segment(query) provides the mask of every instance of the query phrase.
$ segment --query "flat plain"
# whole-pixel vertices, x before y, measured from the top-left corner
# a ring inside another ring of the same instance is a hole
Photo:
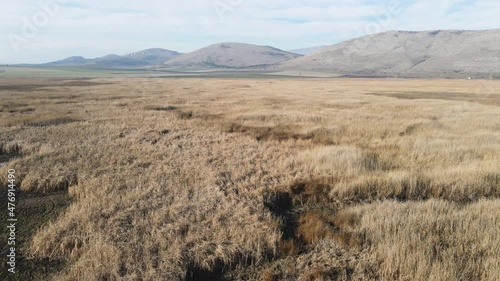
[[[500,272],[500,80],[325,79],[270,78],[266,79],[190,78],[113,78],[67,79],[41,78],[0,78],[0,185],[6,186],[7,169],[16,169],[20,189],[21,251],[20,276],[7,276],[3,267],[0,277],[20,280],[232,280],[497,280]],[[7,234],[2,227],[1,238],[4,242]]]

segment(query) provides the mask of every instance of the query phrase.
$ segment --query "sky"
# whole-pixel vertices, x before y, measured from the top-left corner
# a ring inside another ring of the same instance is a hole
[[[360,36],[391,30],[409,30],[414,31],[448,29],[465,29],[474,30],[499,28],[500,1],[495,0],[285,0],[67,0],[21,0],[17,1],[3,1],[0,17],[0,63],[6,64],[23,63],[42,63],[77,55],[92,58],[110,54],[121,55],[149,48],[162,48],[183,52],[189,52],[218,42],[238,42],[272,46],[286,50],[333,44]]]

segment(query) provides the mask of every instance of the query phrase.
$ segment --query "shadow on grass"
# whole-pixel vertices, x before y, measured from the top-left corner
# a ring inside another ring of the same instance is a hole
[[[31,239],[36,231],[51,221],[56,219],[66,207],[70,204],[71,200],[66,191],[60,191],[46,194],[18,191],[16,194],[16,218],[18,219],[16,231],[16,274],[8,273],[7,256],[7,248],[2,247],[0,258],[0,280],[49,280],[51,275],[63,269],[64,265],[63,261],[44,259],[32,259],[27,256],[27,251]],[[9,233],[7,227],[7,189],[4,187],[0,187],[0,217],[1,224],[0,239],[5,246]]]

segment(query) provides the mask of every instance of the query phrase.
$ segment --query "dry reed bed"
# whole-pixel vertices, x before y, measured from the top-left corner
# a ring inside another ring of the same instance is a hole
[[[499,275],[498,200],[500,193],[500,119],[499,94],[490,90],[500,88],[497,81],[346,80],[154,79],[97,79],[88,83],[61,82],[60,87],[22,87],[23,83],[33,85],[29,80],[1,81],[7,88],[0,92],[0,146],[3,153],[20,153],[22,157],[11,160],[0,172],[4,176],[7,168],[14,167],[18,171],[22,189],[40,191],[66,190],[77,199],[62,216],[36,234],[30,247],[32,255],[69,260],[67,269],[56,276],[54,280],[192,280],[205,277],[275,280],[345,280],[360,279],[387,280],[493,280]],[[418,93],[426,99],[404,98],[393,95],[399,88],[403,94]],[[458,93],[447,100],[441,93]],[[473,96],[459,93],[475,93],[480,103]]]

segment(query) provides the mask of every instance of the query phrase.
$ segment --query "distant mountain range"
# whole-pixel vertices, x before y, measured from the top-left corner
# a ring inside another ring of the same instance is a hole
[[[121,56],[113,54],[93,59],[87,59],[80,56],[76,56],[57,61],[44,64],[46,66],[70,66],[106,68],[125,67],[133,67],[156,66],[161,65],[167,61],[181,55],[181,53],[164,49],[157,48],[153,48],[136,52]]]
[[[273,47],[239,43],[219,43],[185,54],[163,49],[149,49],[121,56],[111,55],[93,59],[88,59],[77,56],[45,64],[45,66],[66,66],[96,68],[132,68],[157,67],[182,70],[197,69],[243,69],[267,71],[310,71],[350,76],[399,77],[495,77],[500,78],[500,29],[480,31],[452,31],[448,30],[419,32],[401,31],[391,31],[362,37],[329,46],[320,46],[287,52]]]

